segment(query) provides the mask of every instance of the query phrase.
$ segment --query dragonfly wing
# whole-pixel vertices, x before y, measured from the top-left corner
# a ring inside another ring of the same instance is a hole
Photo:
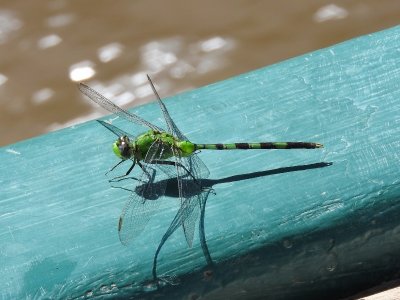
[[[208,178],[210,173],[208,169],[204,163],[196,154],[193,154],[189,157],[182,158],[187,162],[183,163],[187,165],[187,169],[197,178],[204,178],[202,179]]]
[[[128,201],[123,209],[122,213],[119,220],[118,229],[119,239],[123,245],[127,245],[138,236],[142,232],[153,214],[158,207],[158,201],[148,200],[144,200],[143,197],[132,193]]]
[[[134,136],[133,138],[131,135],[117,127],[107,122],[105,122],[101,120],[97,120],[97,122],[98,122],[112,132],[117,136],[119,137],[123,136],[127,136],[133,140],[134,140]]]
[[[182,225],[187,243],[191,248],[195,229],[195,225],[199,217],[200,207],[203,190],[201,179],[209,177],[209,170],[204,164],[198,156],[194,154],[189,157],[179,157],[179,164],[183,166],[179,173],[183,175],[184,170],[188,170],[190,174],[186,174],[184,179],[181,178],[181,206],[185,208],[185,209],[182,215]]]
[[[189,247],[191,248],[193,243],[195,228],[199,215],[200,207],[198,196],[197,195],[190,198],[183,202],[181,206],[183,207],[182,212],[182,225],[186,240]]]
[[[169,133],[172,134],[181,140],[185,140],[188,141],[187,137],[180,131],[174,122],[161,98],[156,90],[148,74],[147,76],[148,80],[150,83],[152,89],[157,98],[158,103],[163,113],[164,117]],[[209,175],[209,170],[197,155],[193,154],[189,159],[188,157],[188,163],[185,167],[190,171],[195,174],[200,178],[207,178]]]
[[[198,198],[201,193],[201,178],[207,178],[209,175],[209,170],[197,155],[195,153],[189,157],[182,158],[179,153],[179,150],[172,147],[174,155],[179,196],[181,203],[181,212],[179,216],[184,232],[187,243],[191,248],[194,235],[195,225],[199,215],[200,205],[199,198]],[[172,119],[167,109],[156,90],[149,76],[147,76],[153,91],[157,98],[160,107],[163,113],[169,132],[181,140],[188,140],[184,134],[180,131]],[[193,187],[196,187],[197,191],[193,191]]]
[[[165,121],[167,125],[168,131],[169,133],[174,135],[180,139],[183,140],[187,140],[186,138],[181,132],[173,121],[166,107],[162,101],[149,75],[147,75],[147,78],[150,84],[154,94],[156,95],[158,103],[163,113]]]
[[[162,172],[157,172],[157,170],[153,168],[153,165],[142,162],[142,169],[143,171],[138,181],[144,184],[139,185],[131,195],[121,214],[119,221],[118,228],[119,237],[122,244],[127,245],[142,232],[150,219],[160,205],[160,197],[164,196],[167,182],[165,179],[166,175]],[[152,144],[147,153],[145,160],[158,160],[162,154],[162,144],[156,141]]]
[[[181,217],[181,221],[186,240],[189,247],[192,246],[196,221],[197,221],[198,217],[199,205],[198,196],[201,192],[201,179],[196,172],[197,171],[193,166],[191,157],[186,158],[182,158],[179,153],[178,149],[172,148],[174,155],[176,166],[177,182],[182,213]]]
[[[121,108],[105,97],[93,89],[86,85],[80,82],[79,86],[79,90],[93,101],[102,107],[110,112],[115,114],[122,118],[134,123],[145,126],[157,131],[162,131],[161,129],[147,121],[132,113],[128,111]]]
[[[165,160],[156,161],[152,160],[147,162],[163,172],[169,179],[176,179],[176,186],[181,204],[179,212],[175,220],[171,223],[170,227],[164,236],[168,236],[172,234],[172,232],[176,230],[174,223],[177,224],[182,225],[187,242],[190,247],[192,246],[193,239],[196,221],[198,218],[199,206],[198,195],[202,193],[201,189],[200,180],[194,180],[194,178],[190,172],[188,172],[189,160],[180,158],[178,149],[177,149],[168,145],[164,145],[159,149],[161,156],[163,151],[172,151],[174,155],[168,162],[168,164],[164,164]],[[171,184],[174,181],[168,180]]]
[[[196,202],[194,201],[188,201],[187,203],[188,205],[182,205],[175,216],[168,229],[164,235],[160,244],[159,249],[165,241],[181,226],[184,226],[184,220],[191,219],[193,219],[193,221],[189,223],[194,225],[190,226],[186,226],[187,230],[186,232],[185,230],[185,237],[187,232],[188,236],[189,234],[190,245],[191,247],[192,243],[194,234],[195,225],[197,217],[196,215],[196,211],[195,211],[198,206]],[[189,206],[189,203],[193,204]],[[198,210],[197,213],[198,215]]]

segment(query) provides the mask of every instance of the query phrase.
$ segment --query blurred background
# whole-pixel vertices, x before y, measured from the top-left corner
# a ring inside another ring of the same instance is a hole
[[[4,145],[101,116],[107,112],[96,107],[78,91],[76,82],[83,81],[124,107],[132,107],[155,99],[144,75],[150,73],[162,97],[205,85],[349,39],[397,25],[400,19],[400,2],[396,0],[353,0],[333,1],[311,0],[294,1],[290,0],[224,0],[182,1],[140,0],[98,1],[94,0],[78,1],[56,0],[7,1],[1,0],[0,8],[0,147]]]

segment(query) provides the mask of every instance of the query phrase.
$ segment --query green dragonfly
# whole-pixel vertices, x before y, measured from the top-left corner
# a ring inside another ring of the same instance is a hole
[[[118,137],[112,146],[113,151],[120,161],[109,171],[113,170],[123,162],[129,161],[133,163],[125,174],[116,178],[123,178],[128,176],[137,164],[142,170],[140,177],[135,179],[142,183],[142,189],[137,193],[133,192],[123,209],[118,224],[118,232],[121,243],[127,245],[144,230],[153,213],[157,210],[159,201],[149,200],[149,194],[158,199],[164,195],[168,179],[176,179],[180,202],[180,210],[164,237],[168,237],[177,227],[182,226],[187,243],[191,248],[194,235],[195,225],[199,215],[200,207],[204,197],[201,192],[193,193],[193,185],[200,191],[202,190],[201,180],[208,177],[209,171],[197,154],[201,150],[291,149],[309,149],[322,148],[323,144],[310,142],[274,142],[214,144],[191,143],[175,124],[155,88],[149,76],[146,76],[161,108],[167,127],[166,131],[130,112],[121,108],[99,93],[83,83],[78,84],[80,91],[100,106],[112,113],[128,121],[148,128],[149,130],[135,137],[111,124],[100,120],[98,122]],[[155,256],[153,268],[153,276],[156,280],[155,268],[156,260]],[[156,256],[161,248],[158,247]]]

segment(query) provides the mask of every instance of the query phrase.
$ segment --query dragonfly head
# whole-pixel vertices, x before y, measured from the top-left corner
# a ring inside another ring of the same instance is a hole
[[[113,144],[113,151],[119,158],[123,160],[130,159],[133,154],[133,146],[131,143],[130,139],[126,136],[120,136]]]

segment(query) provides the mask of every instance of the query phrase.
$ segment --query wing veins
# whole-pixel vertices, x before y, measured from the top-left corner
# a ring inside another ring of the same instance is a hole
[[[79,83],[79,90],[93,101],[108,111],[115,114],[124,119],[130,121],[139,125],[146,126],[154,130],[159,131],[163,131],[163,130],[154,125],[138,116],[129,112],[129,111],[125,110],[118,106],[108,99],[90,87],[83,83]]]

